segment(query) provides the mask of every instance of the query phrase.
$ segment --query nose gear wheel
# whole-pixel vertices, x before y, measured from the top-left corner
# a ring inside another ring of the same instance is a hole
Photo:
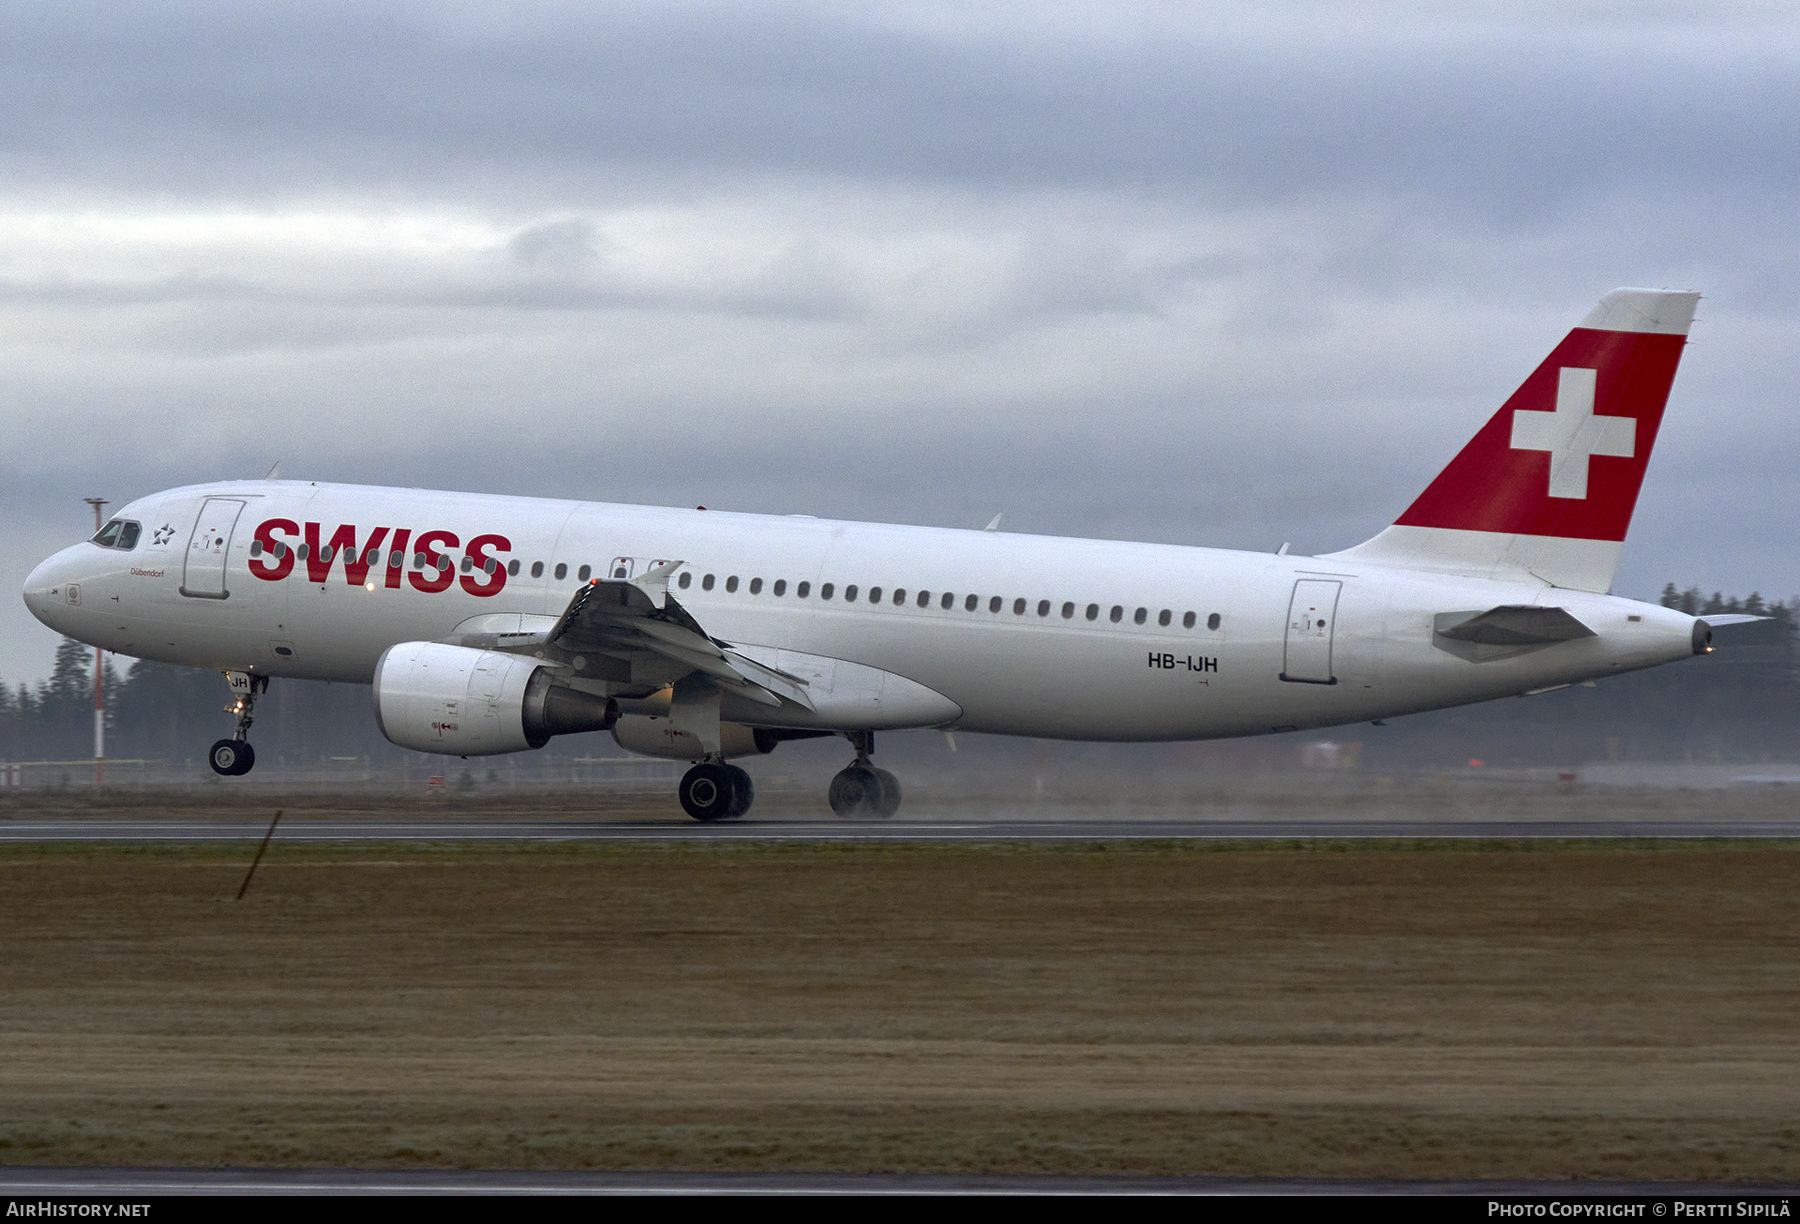
[[[224,776],[241,776],[249,772],[254,764],[254,750],[246,740],[222,739],[214,744],[209,753],[209,764],[215,773]]]
[[[209,765],[215,773],[224,776],[242,776],[252,770],[256,755],[246,736],[254,720],[254,709],[257,698],[268,691],[269,677],[265,675],[236,672],[225,673],[237,700],[225,710],[234,717],[234,733],[232,737],[215,742],[208,754]]]

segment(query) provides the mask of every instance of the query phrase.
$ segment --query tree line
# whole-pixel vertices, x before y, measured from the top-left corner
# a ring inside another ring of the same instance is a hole
[[[209,745],[233,732],[229,689],[219,673],[138,659],[120,672],[108,657],[103,686],[108,760],[155,760],[202,770]],[[256,706],[252,736],[261,762],[311,765],[339,757],[391,762],[418,756],[388,744],[375,724],[368,686],[277,679]],[[58,647],[50,677],[36,686],[0,684],[0,761],[79,761],[93,758],[93,649],[65,638]]]

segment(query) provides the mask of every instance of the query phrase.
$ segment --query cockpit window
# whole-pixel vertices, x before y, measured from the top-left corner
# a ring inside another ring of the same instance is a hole
[[[141,529],[140,524],[134,521],[114,519],[110,521],[92,538],[92,542],[104,547],[126,550],[134,549],[138,541]]]

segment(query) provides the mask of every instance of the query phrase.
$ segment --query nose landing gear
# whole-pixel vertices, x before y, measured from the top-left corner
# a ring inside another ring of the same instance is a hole
[[[240,776],[247,773],[254,766],[254,749],[248,742],[231,739],[221,739],[213,745],[209,755],[209,762],[214,772],[224,776]]]
[[[253,710],[257,698],[268,690],[269,676],[243,672],[226,672],[226,676],[234,697],[233,703],[224,708],[234,716],[234,732],[231,738],[218,740],[209,751],[209,764],[215,773],[224,776],[242,776],[252,769],[255,759],[254,751],[246,737],[253,720]]]
[[[873,732],[855,732],[846,734],[857,753],[855,761],[833,777],[829,792],[829,799],[833,812],[841,818],[890,818],[897,812],[901,801],[900,781],[890,772],[873,766],[868,758],[873,751]]]

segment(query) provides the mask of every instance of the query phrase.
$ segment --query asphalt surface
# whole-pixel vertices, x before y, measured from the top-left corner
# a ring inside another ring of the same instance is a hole
[[[1281,839],[1587,839],[1800,838],[1800,820],[1614,820],[1598,821],[1492,820],[1241,820],[889,821],[732,821],[715,823],[652,821],[313,820],[293,819],[281,822],[274,839],[283,842],[423,842],[446,843],[619,842],[883,842],[954,843]],[[268,830],[268,821],[90,820],[0,820],[0,843],[93,842],[130,843],[258,842]]]
[[[561,1172],[476,1170],[177,1169],[11,1167],[0,1169],[0,1197],[80,1197],[117,1198],[201,1195],[446,1195],[573,1196],[600,1195],[1216,1195],[1555,1196],[1579,1200],[1610,1196],[1750,1199],[1793,1196],[1800,1186],[1783,1184],[1737,1185],[1722,1183],[1487,1180],[1427,1181],[1332,1179],[1242,1179],[1199,1177],[1069,1177],[1009,1175]]]

